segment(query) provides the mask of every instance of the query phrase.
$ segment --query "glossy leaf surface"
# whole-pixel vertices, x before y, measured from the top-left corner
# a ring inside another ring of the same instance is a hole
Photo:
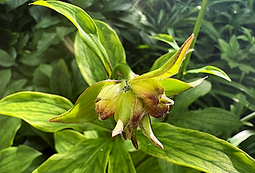
[[[41,154],[40,152],[36,150],[24,145],[19,145],[21,146],[13,147],[9,147],[4,149],[0,151],[0,172],[7,173],[7,172],[10,173],[21,172],[25,170],[32,162],[33,160]]]
[[[161,158],[175,164],[189,167],[206,172],[214,173],[223,172],[239,173],[240,172],[255,172],[255,162],[252,158],[242,151],[223,140],[217,138],[211,135],[193,130],[190,130],[176,127],[169,124],[163,123],[153,124],[153,129],[158,138],[164,145],[164,151],[154,146],[140,134],[138,138],[139,142],[139,146],[144,152],[153,156]]]
[[[215,75],[225,79],[225,80],[230,81],[231,81],[231,80],[227,74],[222,70],[216,67],[212,66],[206,66],[198,69],[190,70],[189,70],[185,73],[206,73]]]
[[[1,115],[0,116],[0,127],[1,125],[0,132],[0,137],[1,135],[0,142],[0,150],[1,150],[8,147],[12,146],[16,133],[20,127],[21,125],[21,120],[17,118]]]
[[[42,173],[46,172],[51,173],[59,173],[82,172],[105,172],[110,153],[111,150],[113,145],[113,140],[110,138],[100,138],[98,139],[86,139],[79,142],[70,149],[63,153],[53,155],[46,161],[35,170],[34,169],[33,173]]]
[[[66,128],[80,128],[83,126],[80,124],[71,124],[53,123],[49,122],[49,118],[50,119],[63,113],[70,109],[72,106],[71,102],[65,98],[60,96],[48,94],[37,92],[20,92],[8,96],[0,100],[0,114],[7,115],[22,119],[30,124],[36,128],[43,131],[50,132],[58,131],[58,130]]]
[[[202,83],[205,78],[200,79],[190,83],[186,83],[176,79],[170,78],[166,78],[161,81],[160,81],[162,85],[164,88],[165,93],[167,96],[171,96],[176,95],[189,89],[195,87],[200,84]]]

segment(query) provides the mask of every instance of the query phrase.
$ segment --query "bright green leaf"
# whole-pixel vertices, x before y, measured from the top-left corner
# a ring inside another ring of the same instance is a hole
[[[165,64],[169,59],[169,58],[173,56],[177,51],[173,51],[169,52],[161,56],[157,59],[155,60],[150,70],[151,71],[155,70],[159,68]]]
[[[194,36],[193,33],[185,42],[177,52],[171,57],[169,57],[169,60],[164,64],[160,67],[152,71],[146,73],[138,77],[139,78],[149,78],[156,77],[162,79],[169,77],[177,73],[185,57],[186,52],[188,51],[189,47],[193,40]]]
[[[117,170],[117,172],[126,173],[135,173],[136,171],[132,162],[131,158],[129,154],[126,150],[124,146],[123,140],[118,137],[118,138],[115,139],[114,145],[109,159],[108,172],[109,173],[115,173]]]
[[[169,36],[171,35],[163,34],[157,34],[153,35],[149,38],[153,38],[167,43],[172,46],[175,50],[178,50],[179,48],[178,44],[176,42],[173,38],[174,37]]]
[[[200,84],[202,83],[205,78],[200,79],[190,83],[186,83],[176,79],[170,78],[166,78],[161,81],[160,81],[163,87],[164,87],[165,93],[167,96],[171,96],[176,95],[189,89],[195,87]]]
[[[239,133],[232,137],[228,140],[232,145],[237,146],[241,143],[248,138],[253,135],[255,135],[255,131],[253,130],[244,130],[240,132]]]
[[[77,33],[75,38],[74,45],[75,56],[77,63],[78,66],[82,75],[85,80],[90,86],[97,82],[102,80],[107,79],[107,75],[101,62],[100,61],[96,56],[82,40],[79,34]]]
[[[94,20],[96,25],[97,26],[100,39],[101,42],[105,49],[107,53],[112,66],[113,67],[119,63],[126,63],[126,57],[124,47],[123,47],[121,42],[118,37],[117,33],[107,24],[103,22],[98,20]]]
[[[106,51],[102,44],[100,40],[98,31],[97,27],[95,23],[87,13],[80,8],[71,4],[59,1],[37,1],[31,4],[36,5],[40,5],[45,6],[54,10],[60,13],[66,17],[76,26],[81,37],[83,41],[97,56],[100,60],[104,66],[108,76],[110,76],[112,68]]]
[[[82,140],[86,139],[84,135],[74,130],[70,130],[68,129],[66,130],[58,131],[54,133],[54,135],[55,147],[58,153],[65,153],[63,152],[67,151],[75,145]]]
[[[213,107],[209,107],[204,109],[200,110],[189,111],[182,114],[177,114],[179,115],[170,117],[169,122],[174,125],[180,127],[192,129],[201,131],[209,133],[215,135],[215,136],[228,137],[230,136],[232,132],[242,126],[240,119],[239,121],[239,117],[234,114],[226,110],[219,108]]]
[[[1,150],[8,147],[12,146],[15,135],[16,137],[16,132],[17,132],[21,125],[21,120],[16,118],[2,115],[0,115],[0,126],[1,126],[0,130],[0,134],[1,138],[0,139],[0,150]]]
[[[189,70],[185,73],[206,73],[215,75],[225,79],[228,81],[232,81],[231,80],[227,74],[222,70],[216,67],[212,66],[207,66],[197,69]]]
[[[189,90],[180,94],[175,97],[175,102],[171,109],[170,114],[172,115],[179,111],[184,109],[188,107],[189,105],[195,101],[200,97],[203,96],[208,93],[211,89],[211,83],[205,80],[201,83],[201,84],[194,88],[192,88]]]
[[[114,84],[118,81],[110,80],[105,80],[107,81],[102,81],[95,84],[85,90],[80,96],[77,100],[74,106],[67,112],[66,112],[63,114],[50,120],[50,121],[54,122],[73,123],[89,122],[93,121],[98,118],[98,115],[95,110],[95,102],[98,95],[102,88],[106,85],[110,84]]]
[[[160,167],[161,168],[163,173],[170,173],[168,172],[175,173],[201,173],[200,171],[187,167],[182,166],[174,164],[165,160],[158,158],[158,162]]]
[[[36,150],[24,145],[21,145],[17,147],[12,147],[6,148],[0,151],[0,172],[5,173],[15,173],[24,171],[32,162],[34,159],[40,155],[42,154]]]
[[[48,94],[37,92],[19,92],[6,97],[0,100],[0,114],[7,115],[15,117],[22,119],[30,124],[36,128],[43,131],[50,132],[54,132],[66,128],[73,128],[78,129],[82,128],[83,124],[69,124],[55,123],[49,122],[49,118],[50,119],[67,111],[72,107],[72,103],[65,98],[60,96]]]
[[[255,161],[249,156],[241,150],[237,148],[225,141],[217,138],[209,134],[197,131],[185,129],[173,126],[169,124],[165,123],[159,123],[153,125],[153,129],[157,136],[164,146],[164,150],[160,149],[149,142],[143,135],[139,135],[138,139],[139,141],[139,146],[144,152],[153,156],[161,158],[175,164],[189,167],[206,172],[214,173],[225,172],[232,173],[255,172]]]
[[[90,172],[105,172],[110,153],[111,150],[113,146],[113,142],[112,138],[101,138],[97,139],[86,139],[81,141],[67,151],[63,153],[57,154],[55,154],[52,156],[36,169],[33,173],[58,173],[85,172],[83,173]]]

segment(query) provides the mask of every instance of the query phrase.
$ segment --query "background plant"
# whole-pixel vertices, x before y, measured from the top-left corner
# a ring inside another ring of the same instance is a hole
[[[242,119],[244,122],[252,118],[253,106],[253,87],[252,68],[244,68],[238,69],[231,59],[233,52],[238,59],[240,54],[245,56],[237,61],[249,65],[253,62],[247,57],[252,57],[254,48],[252,42],[252,20],[248,23],[241,23],[246,20],[239,19],[239,27],[236,27],[236,14],[247,17],[253,15],[253,4],[248,1],[243,2],[239,1],[230,2],[218,1],[209,4],[206,18],[210,23],[205,21],[198,39],[196,50],[187,69],[192,69],[202,67],[209,64],[220,67],[226,71],[235,82],[229,83],[221,79],[210,76],[208,80],[212,83],[204,82],[202,88],[195,88],[192,92],[177,96],[176,101],[180,100],[172,109],[171,116],[167,121],[175,125],[187,128],[191,128],[211,133],[226,140],[236,128],[239,123],[236,121],[239,117],[250,114],[250,116]],[[30,27],[22,27],[24,23],[20,22],[20,27],[12,26],[7,24],[2,26],[3,30],[9,32],[12,39],[3,39],[9,44],[2,44],[1,49],[5,51],[1,57],[7,57],[6,52],[15,58],[15,51],[18,52],[15,62],[8,57],[7,65],[2,65],[1,73],[4,83],[2,91],[4,96],[20,90],[35,90],[59,94],[64,96],[74,101],[82,90],[88,86],[85,82],[77,83],[83,81],[72,54],[66,47],[68,41],[73,40],[75,32],[75,28],[64,18],[56,14],[49,10],[35,7],[30,7],[36,11],[43,11],[37,16],[39,20],[32,20],[30,16],[34,16],[38,13],[28,12],[27,4],[21,6],[13,1],[8,1],[1,7],[4,11],[2,19],[6,23],[19,23],[6,20],[9,16],[16,9],[17,14],[26,14],[26,18],[30,18],[30,22],[27,26],[35,26],[33,31]],[[131,33],[125,32],[130,35],[135,36],[136,45],[131,44],[128,36],[122,36],[123,30],[132,20],[127,20],[122,23],[122,29],[119,33],[130,58],[130,62],[138,74],[148,70],[156,57],[169,49],[167,44],[158,41],[147,42],[138,35],[146,35],[147,41],[150,39],[147,37],[153,33],[167,32],[179,43],[183,42],[186,37],[183,33],[187,27],[187,35],[190,33],[194,25],[197,6],[200,2],[194,4],[193,8],[190,0],[186,8],[190,9],[194,9],[194,13],[190,12],[191,16],[184,17],[190,23],[178,23],[181,25],[186,25],[186,27],[180,27],[178,35],[178,24],[171,31],[171,26],[159,32],[157,31],[151,32],[151,28],[144,27],[145,23],[134,25]],[[42,151],[44,155],[37,159],[31,166],[30,170],[36,167],[54,152],[53,133],[46,133],[37,130],[23,122],[22,125],[15,138],[14,145],[25,144]],[[184,170],[186,168],[170,165],[161,160],[140,152],[131,153],[132,159],[138,171],[142,170],[152,162],[160,164],[153,169],[158,169],[163,170],[167,167],[174,167],[172,169]],[[192,124],[199,121],[190,122],[190,119],[184,117],[191,115],[196,118],[198,114],[207,117],[214,117],[211,112],[217,112],[227,118],[225,122],[221,119],[215,122],[215,124],[222,123],[220,128],[205,126],[204,124],[212,120],[203,118],[206,122],[198,124]],[[152,7],[152,1],[139,6],[144,10],[140,10],[136,4],[129,5],[128,8],[117,9],[116,11],[112,10],[112,14],[123,12],[131,14],[134,9],[139,12],[136,19],[144,17],[146,5]],[[252,154],[253,138],[250,138],[240,145]],[[40,20],[38,16],[48,16],[48,28],[46,24],[36,25]],[[132,62],[132,57],[137,57],[145,52],[148,54],[142,61]],[[249,136],[253,134],[252,130],[246,131],[244,137],[237,137],[240,143]],[[220,15],[216,15],[219,5],[225,13],[223,16],[228,16],[228,20]],[[98,18],[104,18],[105,21],[110,21],[107,12],[100,14]],[[187,81],[193,78],[194,74],[189,73],[183,77]],[[19,46],[18,42],[14,40],[15,33],[25,47]],[[137,43],[141,44],[140,48],[148,47],[153,48],[153,53],[147,49],[137,49]],[[84,7],[93,11],[93,1]],[[195,111],[179,111],[189,107],[190,110],[196,110],[199,108],[206,108],[206,109]],[[183,105],[181,98],[188,98],[190,101]],[[180,4],[185,7],[185,2],[181,3],[176,1],[176,6],[181,7]],[[210,20],[209,16],[216,16],[215,23]],[[218,31],[222,31],[219,37],[212,36]],[[114,26],[113,22],[109,22],[118,32],[118,25]],[[17,21],[19,21],[19,15],[12,14]],[[25,39],[21,36],[23,32],[28,33]],[[231,10],[237,9],[241,7],[237,14]],[[196,97],[191,97],[193,92],[197,92]],[[229,117],[235,120],[231,125]],[[239,47],[240,52],[232,51]],[[225,109],[211,108],[206,107],[221,107]],[[57,31],[56,27],[65,26]],[[14,129],[18,130],[19,125],[15,125]],[[48,36],[54,39],[49,42]],[[141,27],[143,29],[140,34],[134,32],[141,31]],[[53,18],[58,18],[52,24]],[[204,44],[205,39],[210,44]],[[55,86],[66,86],[62,88],[58,88]],[[38,155],[35,150],[34,158]],[[38,36],[36,37],[35,31],[38,31]],[[242,70],[242,77],[238,76]],[[44,37],[41,35],[47,30]],[[204,97],[197,98],[206,94],[209,93]],[[232,32],[237,35],[232,37]],[[169,12],[161,12],[161,15]],[[54,51],[58,52],[54,57]],[[244,125],[242,129],[248,129]],[[205,47],[205,45],[216,45]],[[9,36],[5,31],[4,35]],[[10,142],[15,137],[11,137]],[[229,26],[229,23],[235,26]],[[204,50],[207,52],[198,52]],[[230,13],[226,13],[229,9]],[[64,33],[60,33],[69,29]],[[12,134],[16,134],[14,130]],[[140,163],[138,158],[141,158]],[[74,4],[78,2],[73,1]],[[107,5],[105,1],[103,4]]]

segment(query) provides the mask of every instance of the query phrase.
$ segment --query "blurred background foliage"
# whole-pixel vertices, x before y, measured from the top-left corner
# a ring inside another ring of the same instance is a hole
[[[212,65],[223,69],[231,78],[232,82],[210,75],[208,79],[200,86],[182,94],[176,96],[176,105],[172,107],[170,115],[165,121],[181,127],[199,130],[212,134],[229,141],[241,148],[255,158],[255,130],[253,126],[255,122],[254,118],[255,106],[255,40],[254,36],[255,28],[255,3],[251,0],[215,0],[209,2],[201,29],[192,55],[187,70],[199,68],[208,65]],[[81,75],[77,66],[73,52],[73,42],[76,31],[75,27],[64,17],[49,9],[39,6],[29,6],[30,0],[0,0],[0,99],[17,91],[30,90],[62,95],[74,102],[82,91],[88,86]],[[88,0],[84,1],[76,0],[65,0],[82,8],[94,19],[102,20],[110,25],[117,33],[124,46],[127,56],[127,62],[136,73],[140,74],[149,70],[155,60],[163,54],[177,49],[174,45],[183,43],[192,32],[200,8],[201,0]],[[23,122],[21,127],[16,136],[14,146],[21,143],[31,146],[44,153],[46,158],[55,152],[54,148],[53,135],[41,132]],[[242,126],[233,119],[218,126],[209,127],[210,116],[212,111],[221,116],[235,116],[241,120]],[[169,34],[170,43],[163,42],[151,36],[157,34]],[[184,75],[183,80],[188,81],[196,77],[203,77],[205,74],[194,74],[188,73]],[[197,114],[204,115],[204,126],[197,126],[195,118]],[[194,123],[189,119],[193,117]],[[188,108],[189,112],[185,112]]]

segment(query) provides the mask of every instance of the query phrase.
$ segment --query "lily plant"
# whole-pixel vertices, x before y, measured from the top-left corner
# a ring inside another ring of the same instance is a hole
[[[205,78],[200,79],[190,83],[186,83],[169,77],[177,74],[192,41],[194,37],[193,33],[173,56],[166,54],[163,58],[168,60],[154,70],[148,72],[144,74],[140,75],[135,74],[127,64],[122,62],[123,58],[116,61],[115,57],[110,57],[104,45],[102,45],[100,35],[95,21],[88,16],[84,11],[82,14],[78,7],[72,8],[72,12],[68,10],[66,4],[57,2],[36,1],[33,5],[43,5],[53,9],[63,14],[77,27],[79,32],[76,37],[80,37],[89,49],[95,54],[102,65],[108,79],[93,84],[82,93],[74,105],[69,111],[49,120],[50,122],[75,123],[89,122],[96,119],[103,120],[107,119],[114,114],[114,119],[117,123],[112,132],[112,137],[122,134],[123,139],[131,139],[135,148],[138,149],[138,144],[136,138],[136,131],[138,127],[142,130],[143,134],[147,137],[157,146],[162,149],[164,148],[160,141],[154,136],[150,123],[149,115],[157,118],[161,118],[167,115],[170,106],[174,104],[174,101],[168,98],[187,90],[200,84]],[[86,16],[86,21],[79,21],[72,13],[80,14],[84,19]],[[121,44],[118,44],[118,49],[122,49]],[[115,60],[115,66],[113,67],[112,60]],[[106,23],[100,23],[108,27]],[[114,40],[119,43],[119,40]]]
[[[58,153],[53,155],[34,170],[34,172],[107,172],[137,172],[132,159],[124,144],[125,139],[130,139],[136,150],[140,149],[146,154],[163,159],[165,165],[173,167],[171,164],[190,167],[190,171],[198,170],[205,172],[255,172],[255,161],[243,151],[223,140],[219,139],[212,135],[194,130],[176,127],[168,123],[156,123],[151,126],[151,117],[158,118],[164,118],[171,111],[171,107],[174,103],[173,96],[195,87],[202,83],[206,77],[187,83],[172,77],[178,73],[208,73],[216,75],[230,81],[229,77],[221,70],[212,66],[186,71],[179,71],[187,53],[193,51],[189,49],[197,34],[192,34],[175,53],[168,52],[157,59],[149,72],[139,75],[134,73],[126,62],[126,57],[124,49],[115,31],[108,25],[102,21],[94,20],[84,11],[78,7],[61,1],[36,1],[31,5],[41,5],[55,10],[68,18],[78,30],[74,42],[74,51],[77,64],[83,77],[89,86],[78,98],[74,104],[69,100],[60,96],[37,92],[19,92],[6,97],[0,100],[0,114],[22,119],[41,131],[54,132],[55,146]],[[98,131],[102,136],[93,136],[93,131]],[[156,147],[148,144],[146,136]],[[114,122],[114,126],[108,125]],[[124,140],[120,140],[120,135]],[[157,136],[154,135],[153,130]]]

